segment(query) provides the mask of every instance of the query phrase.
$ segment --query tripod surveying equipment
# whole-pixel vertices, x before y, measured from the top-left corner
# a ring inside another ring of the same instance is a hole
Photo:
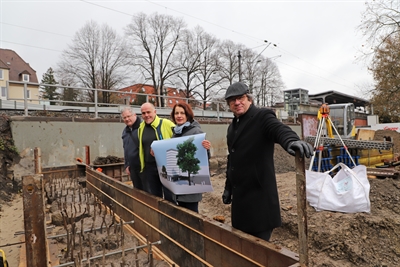
[[[332,132],[332,128],[334,129],[344,148],[354,166],[356,166],[354,160],[349,152],[347,147],[344,142],[334,125],[329,115],[330,110],[328,105],[327,104],[323,104],[320,108],[318,112],[319,125],[317,131],[317,133],[314,144],[314,151],[309,168],[309,172],[310,170],[311,172],[316,153],[316,151],[319,151],[318,167],[317,171],[320,172],[321,167],[322,153],[324,147],[323,144],[324,144],[322,134],[323,136],[324,124],[328,135],[328,136],[332,138],[333,137]]]

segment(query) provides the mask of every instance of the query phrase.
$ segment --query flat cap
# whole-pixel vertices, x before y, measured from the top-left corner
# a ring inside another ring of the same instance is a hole
[[[226,100],[231,97],[244,95],[249,93],[249,90],[247,85],[241,82],[236,82],[229,86],[227,90],[226,89],[225,100]]]

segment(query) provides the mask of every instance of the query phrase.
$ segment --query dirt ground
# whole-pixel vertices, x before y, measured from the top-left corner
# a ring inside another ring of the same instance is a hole
[[[371,213],[360,213],[350,214],[326,211],[317,212],[310,205],[307,209],[309,266],[340,267],[366,266],[377,267],[389,267],[400,266],[400,179],[384,178],[386,179],[369,179],[371,187],[370,191]],[[278,190],[281,204],[282,227],[274,229],[270,242],[283,246],[298,253],[298,229],[296,183],[294,158],[285,152],[279,145],[275,147],[275,167],[277,175]],[[218,162],[219,168],[211,172],[212,178],[213,192],[203,194],[203,199],[200,205],[200,213],[206,215],[211,218],[218,215],[226,217],[225,223],[230,225],[230,205],[223,205],[221,198],[225,181],[226,159],[219,158]],[[383,136],[391,136],[395,145],[394,152],[398,155],[400,148],[400,134],[392,131],[377,131],[375,140],[382,140]],[[308,164],[306,160],[306,169]]]
[[[386,179],[369,179],[371,186],[370,194],[371,208],[371,214],[363,213],[349,214],[325,211],[317,212],[311,207],[307,207],[309,259],[311,266],[320,266],[331,267],[342,266],[346,267],[363,266],[383,267],[400,266],[400,179],[384,178]],[[285,247],[298,253],[297,206],[294,158],[286,153],[283,149],[277,146],[275,150],[275,167],[277,174],[277,181],[281,205],[282,227],[275,229],[272,235],[271,242]],[[20,241],[20,238],[12,234],[23,229],[23,222],[21,218],[22,200],[18,193],[19,187],[18,181],[14,181],[4,170],[6,166],[16,164],[19,160],[13,152],[12,143],[6,129],[7,123],[6,118],[0,117],[0,136],[6,145],[6,149],[0,149],[2,156],[2,170],[0,174],[0,245]],[[223,215],[226,219],[225,223],[230,225],[230,205],[223,205],[221,198],[225,181],[226,159],[212,159],[219,163],[217,168],[211,170],[211,178],[214,191],[209,193],[205,193],[200,204],[200,213],[206,215],[211,218],[218,215]],[[375,140],[382,140],[383,136],[391,136],[395,144],[394,151],[398,157],[400,150],[400,134],[392,131],[377,131]],[[18,266],[20,245],[11,247],[1,248],[6,251],[10,266]]]

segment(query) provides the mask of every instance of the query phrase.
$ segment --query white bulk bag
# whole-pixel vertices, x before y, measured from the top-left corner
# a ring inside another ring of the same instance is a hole
[[[306,195],[309,202],[317,211],[326,210],[350,213],[361,212],[370,212],[370,202],[369,197],[370,185],[367,176],[366,167],[363,165],[359,165],[351,169],[343,163],[339,163],[330,170],[322,173],[313,171],[306,170]],[[338,173],[332,178],[329,173],[339,167],[341,167]]]

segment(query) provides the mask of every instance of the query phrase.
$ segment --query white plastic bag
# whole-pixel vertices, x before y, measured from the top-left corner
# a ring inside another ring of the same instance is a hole
[[[306,191],[307,199],[311,205],[318,211],[325,210],[344,212],[348,213],[363,212],[370,213],[370,202],[369,198],[370,186],[367,176],[365,165],[359,165],[351,169],[343,163],[339,163],[330,170],[323,173],[306,170]],[[333,178],[328,174],[340,166],[341,168]]]

